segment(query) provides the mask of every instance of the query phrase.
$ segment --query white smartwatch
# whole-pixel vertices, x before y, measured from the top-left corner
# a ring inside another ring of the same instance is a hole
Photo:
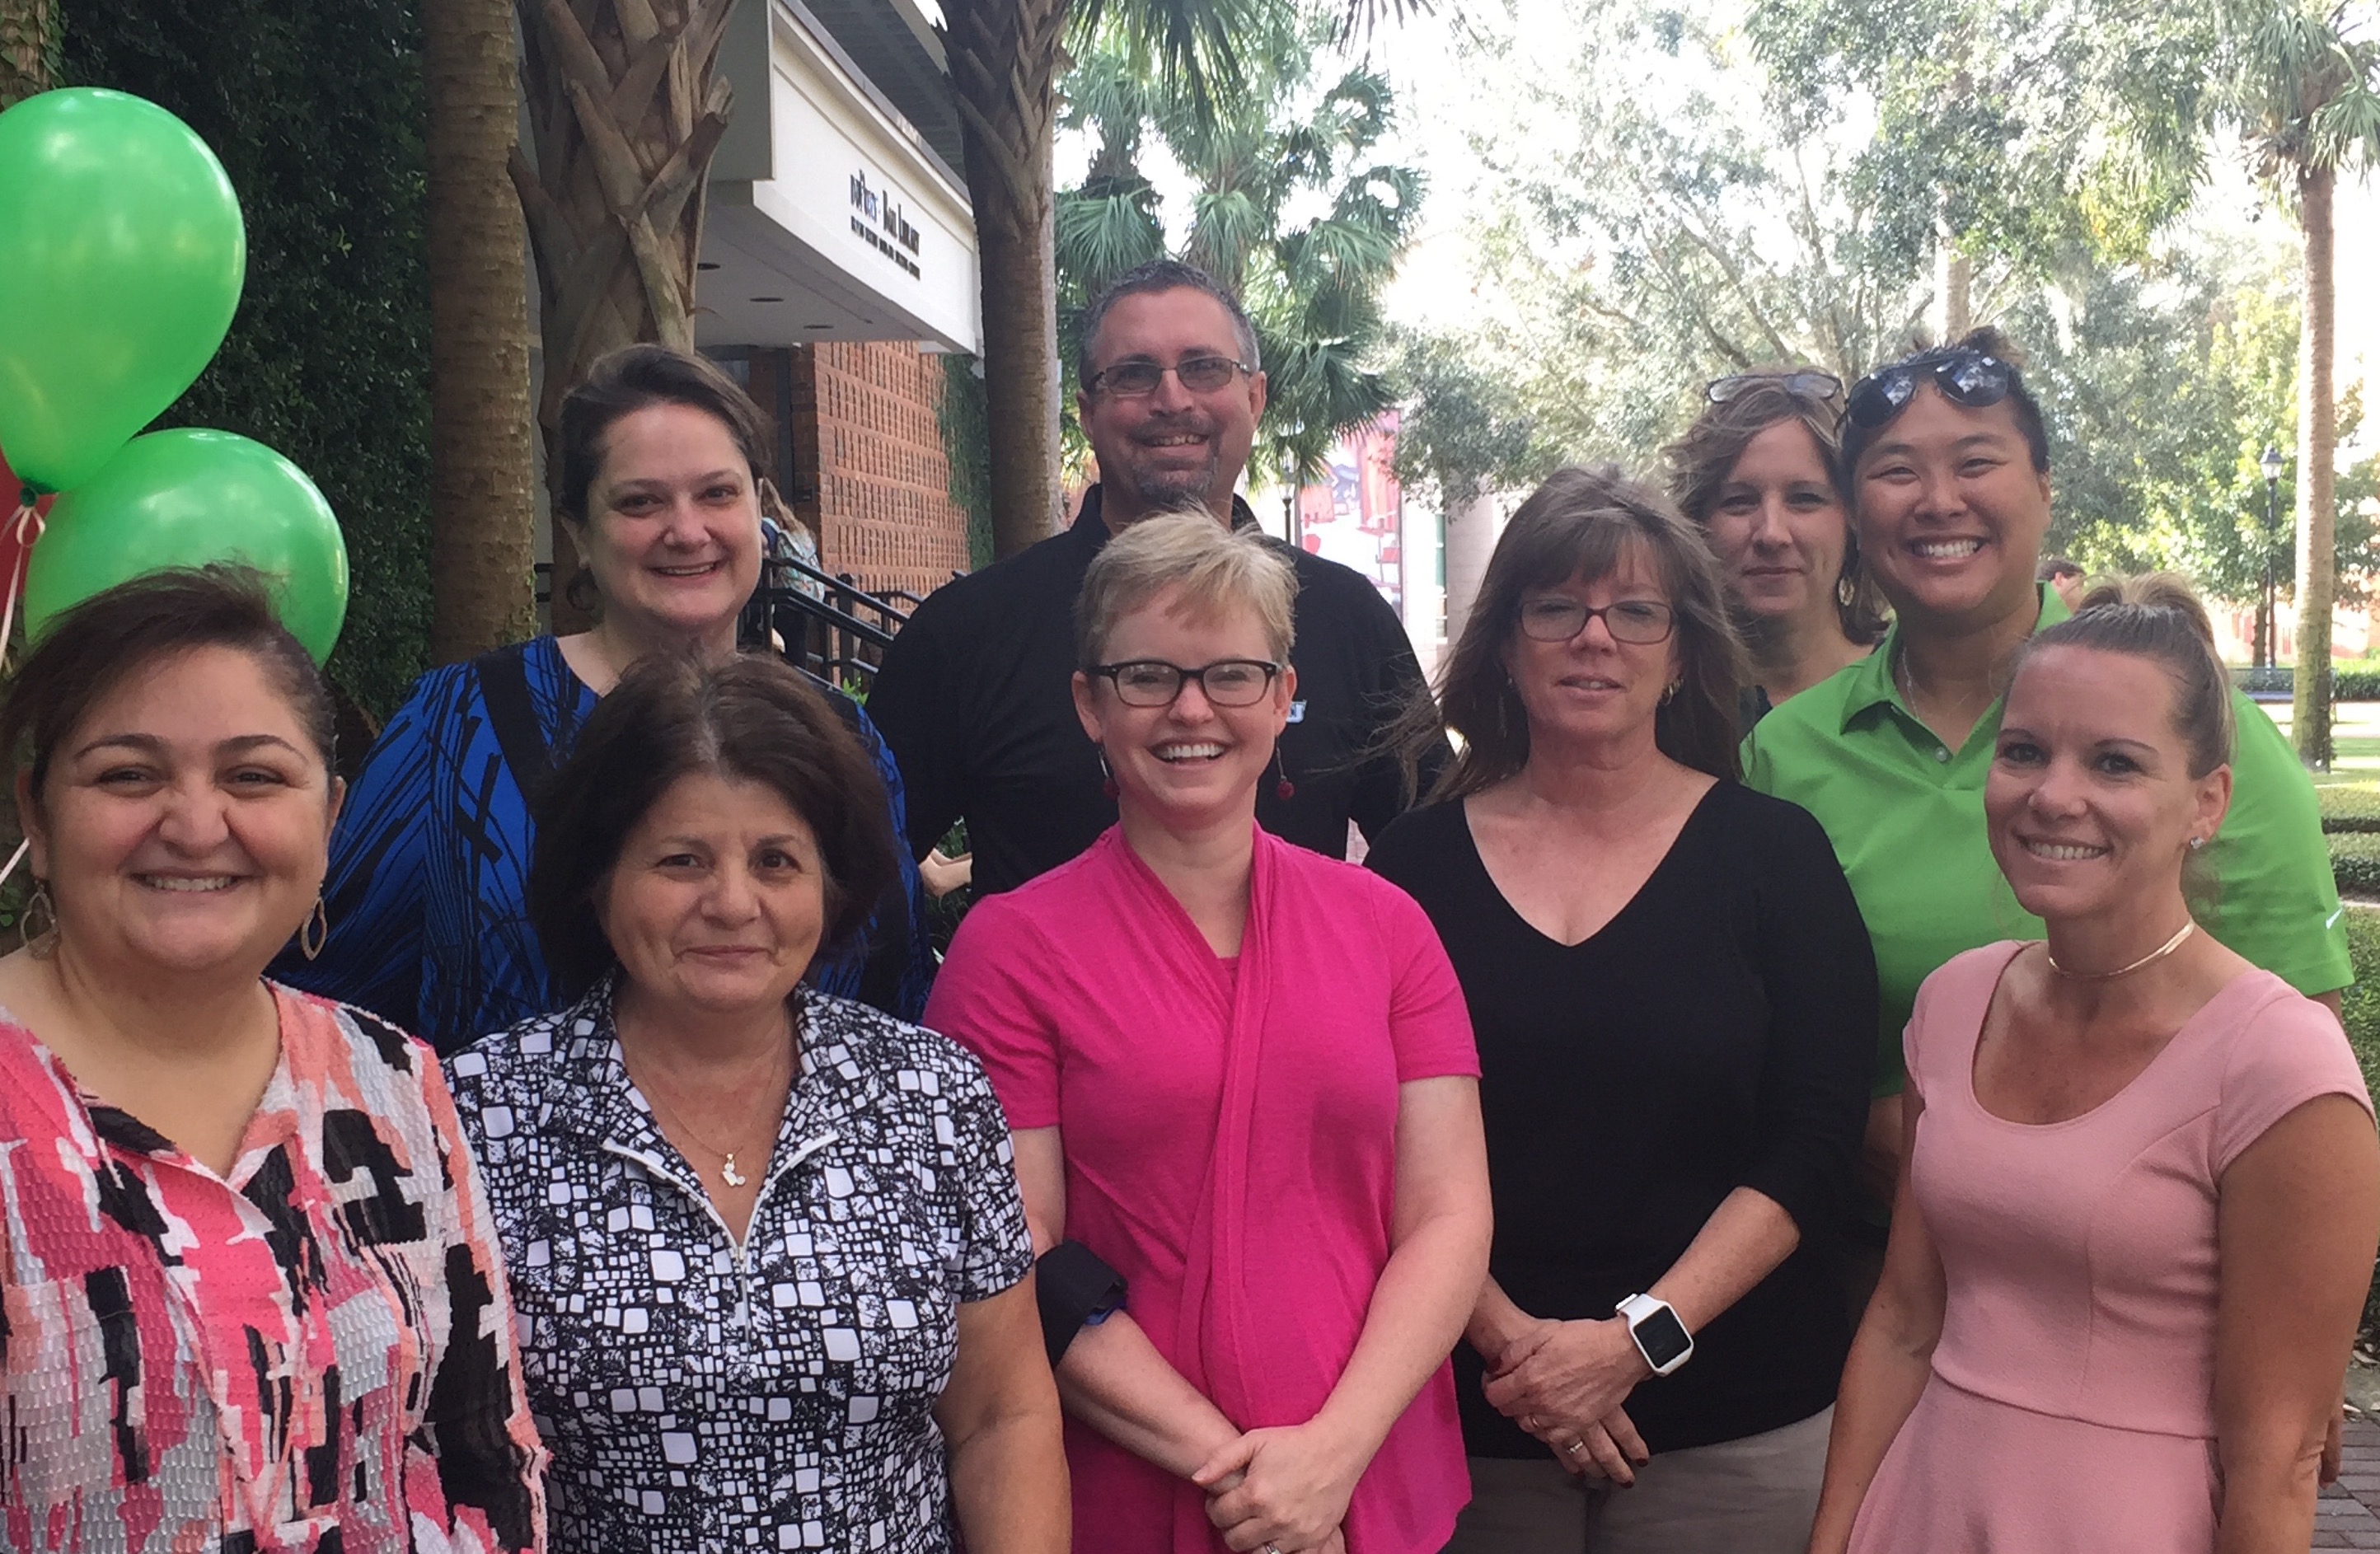
[[[1667,1377],[1682,1367],[1693,1355],[1694,1341],[1671,1306],[1666,1302],[1640,1293],[1619,1302],[1614,1312],[1625,1320],[1633,1342],[1656,1376]]]

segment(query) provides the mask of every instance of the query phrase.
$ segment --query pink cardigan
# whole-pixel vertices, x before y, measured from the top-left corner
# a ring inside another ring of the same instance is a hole
[[[1241,1428],[1301,1425],[1321,1408],[1352,1354],[1390,1248],[1400,1084],[1479,1072],[1463,996],[1434,929],[1410,897],[1367,872],[1257,832],[1249,928],[1237,963],[1215,956],[1183,909],[1112,827],[1085,856],[970,912],[941,973],[925,1020],[980,1056],[1015,1130],[1062,1127],[1067,1170],[1066,1229],[1130,1281],[1128,1309],[1168,1360]],[[1441,1366],[1394,1426],[1355,1490],[1344,1524],[1350,1554],[1435,1554],[1470,1493],[1449,1367]],[[1205,1519],[1200,1491],[1069,1419],[1075,1547],[1113,1554],[1218,1554],[1225,1546]]]

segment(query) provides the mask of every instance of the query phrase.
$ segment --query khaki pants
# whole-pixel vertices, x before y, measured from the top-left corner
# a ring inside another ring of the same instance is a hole
[[[1541,1460],[1469,1459],[1475,1493],[1443,1554],[1803,1554],[1816,1508],[1832,1415],[1831,1407],[1803,1421],[1742,1439],[1656,1455],[1627,1489],[1573,1475],[1548,1456]]]

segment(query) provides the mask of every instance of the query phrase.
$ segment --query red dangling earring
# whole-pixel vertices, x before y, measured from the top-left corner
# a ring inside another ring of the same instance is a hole
[[[1278,780],[1275,787],[1276,796],[1284,801],[1293,798],[1296,791],[1295,784],[1287,778],[1281,752],[1276,747],[1276,768]]]
[[[1105,759],[1103,748],[1095,750],[1103,778],[1102,790],[1104,796],[1112,801],[1120,797],[1120,789]]]

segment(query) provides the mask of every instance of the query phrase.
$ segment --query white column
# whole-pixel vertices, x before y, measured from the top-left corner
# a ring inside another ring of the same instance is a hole
[[[1452,508],[1445,526],[1446,579],[1446,630],[1449,646],[1460,638],[1502,525],[1500,504],[1492,493]]]

